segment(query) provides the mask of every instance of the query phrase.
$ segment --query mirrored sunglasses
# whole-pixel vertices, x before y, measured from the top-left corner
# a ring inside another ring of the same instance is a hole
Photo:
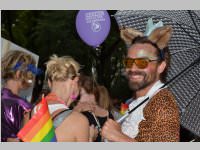
[[[131,68],[134,62],[136,66],[140,69],[144,69],[148,66],[149,62],[156,61],[158,61],[158,59],[156,60],[151,60],[148,58],[134,58],[136,59],[130,58],[125,58],[123,62],[126,68]]]

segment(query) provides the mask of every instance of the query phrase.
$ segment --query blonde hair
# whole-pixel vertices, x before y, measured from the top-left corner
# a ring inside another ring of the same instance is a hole
[[[11,79],[15,79],[16,71],[19,70],[20,72],[20,78],[22,81],[22,83],[23,85],[28,84],[27,81],[28,80],[33,80],[34,77],[31,71],[26,71],[29,64],[35,65],[36,63],[36,62],[33,57],[29,54],[25,52],[17,50],[9,50],[4,56],[1,61],[1,73],[2,77],[5,81]],[[15,69],[17,63],[21,63],[22,64],[18,67],[20,68]]]
[[[55,54],[51,56],[49,61],[46,64],[46,79],[48,79],[52,82],[53,81],[64,81],[69,78],[73,78],[71,77],[79,75],[78,73],[80,66],[73,58],[69,56],[65,56],[59,57]]]

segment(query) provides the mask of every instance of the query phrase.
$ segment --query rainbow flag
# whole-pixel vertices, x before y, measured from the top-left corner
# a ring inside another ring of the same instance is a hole
[[[125,114],[129,107],[128,104],[124,103],[126,104],[121,103],[121,107],[120,112],[123,116]]]
[[[27,142],[56,142],[57,140],[55,135],[55,131],[53,125],[53,124],[48,108],[47,102],[44,97],[43,97],[41,102],[37,105],[38,110],[36,113],[23,128],[19,131],[17,135],[22,141]]]

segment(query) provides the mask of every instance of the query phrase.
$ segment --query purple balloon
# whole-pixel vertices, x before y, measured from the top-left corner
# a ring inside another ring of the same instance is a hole
[[[89,45],[94,47],[98,47],[101,43],[103,43],[107,36],[108,36],[110,29],[110,17],[107,11],[103,10],[80,10],[77,15],[76,20],[76,28],[79,35],[84,42]]]

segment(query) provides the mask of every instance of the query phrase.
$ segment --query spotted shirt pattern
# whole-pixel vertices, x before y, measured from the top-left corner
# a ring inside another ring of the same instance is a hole
[[[144,109],[144,116],[145,120],[142,120],[139,125],[139,132],[135,139],[138,141],[143,142],[178,142],[180,139],[179,135],[180,131],[180,119],[178,107],[176,103],[175,99],[171,92],[167,89],[163,89],[154,96],[149,102]]]

